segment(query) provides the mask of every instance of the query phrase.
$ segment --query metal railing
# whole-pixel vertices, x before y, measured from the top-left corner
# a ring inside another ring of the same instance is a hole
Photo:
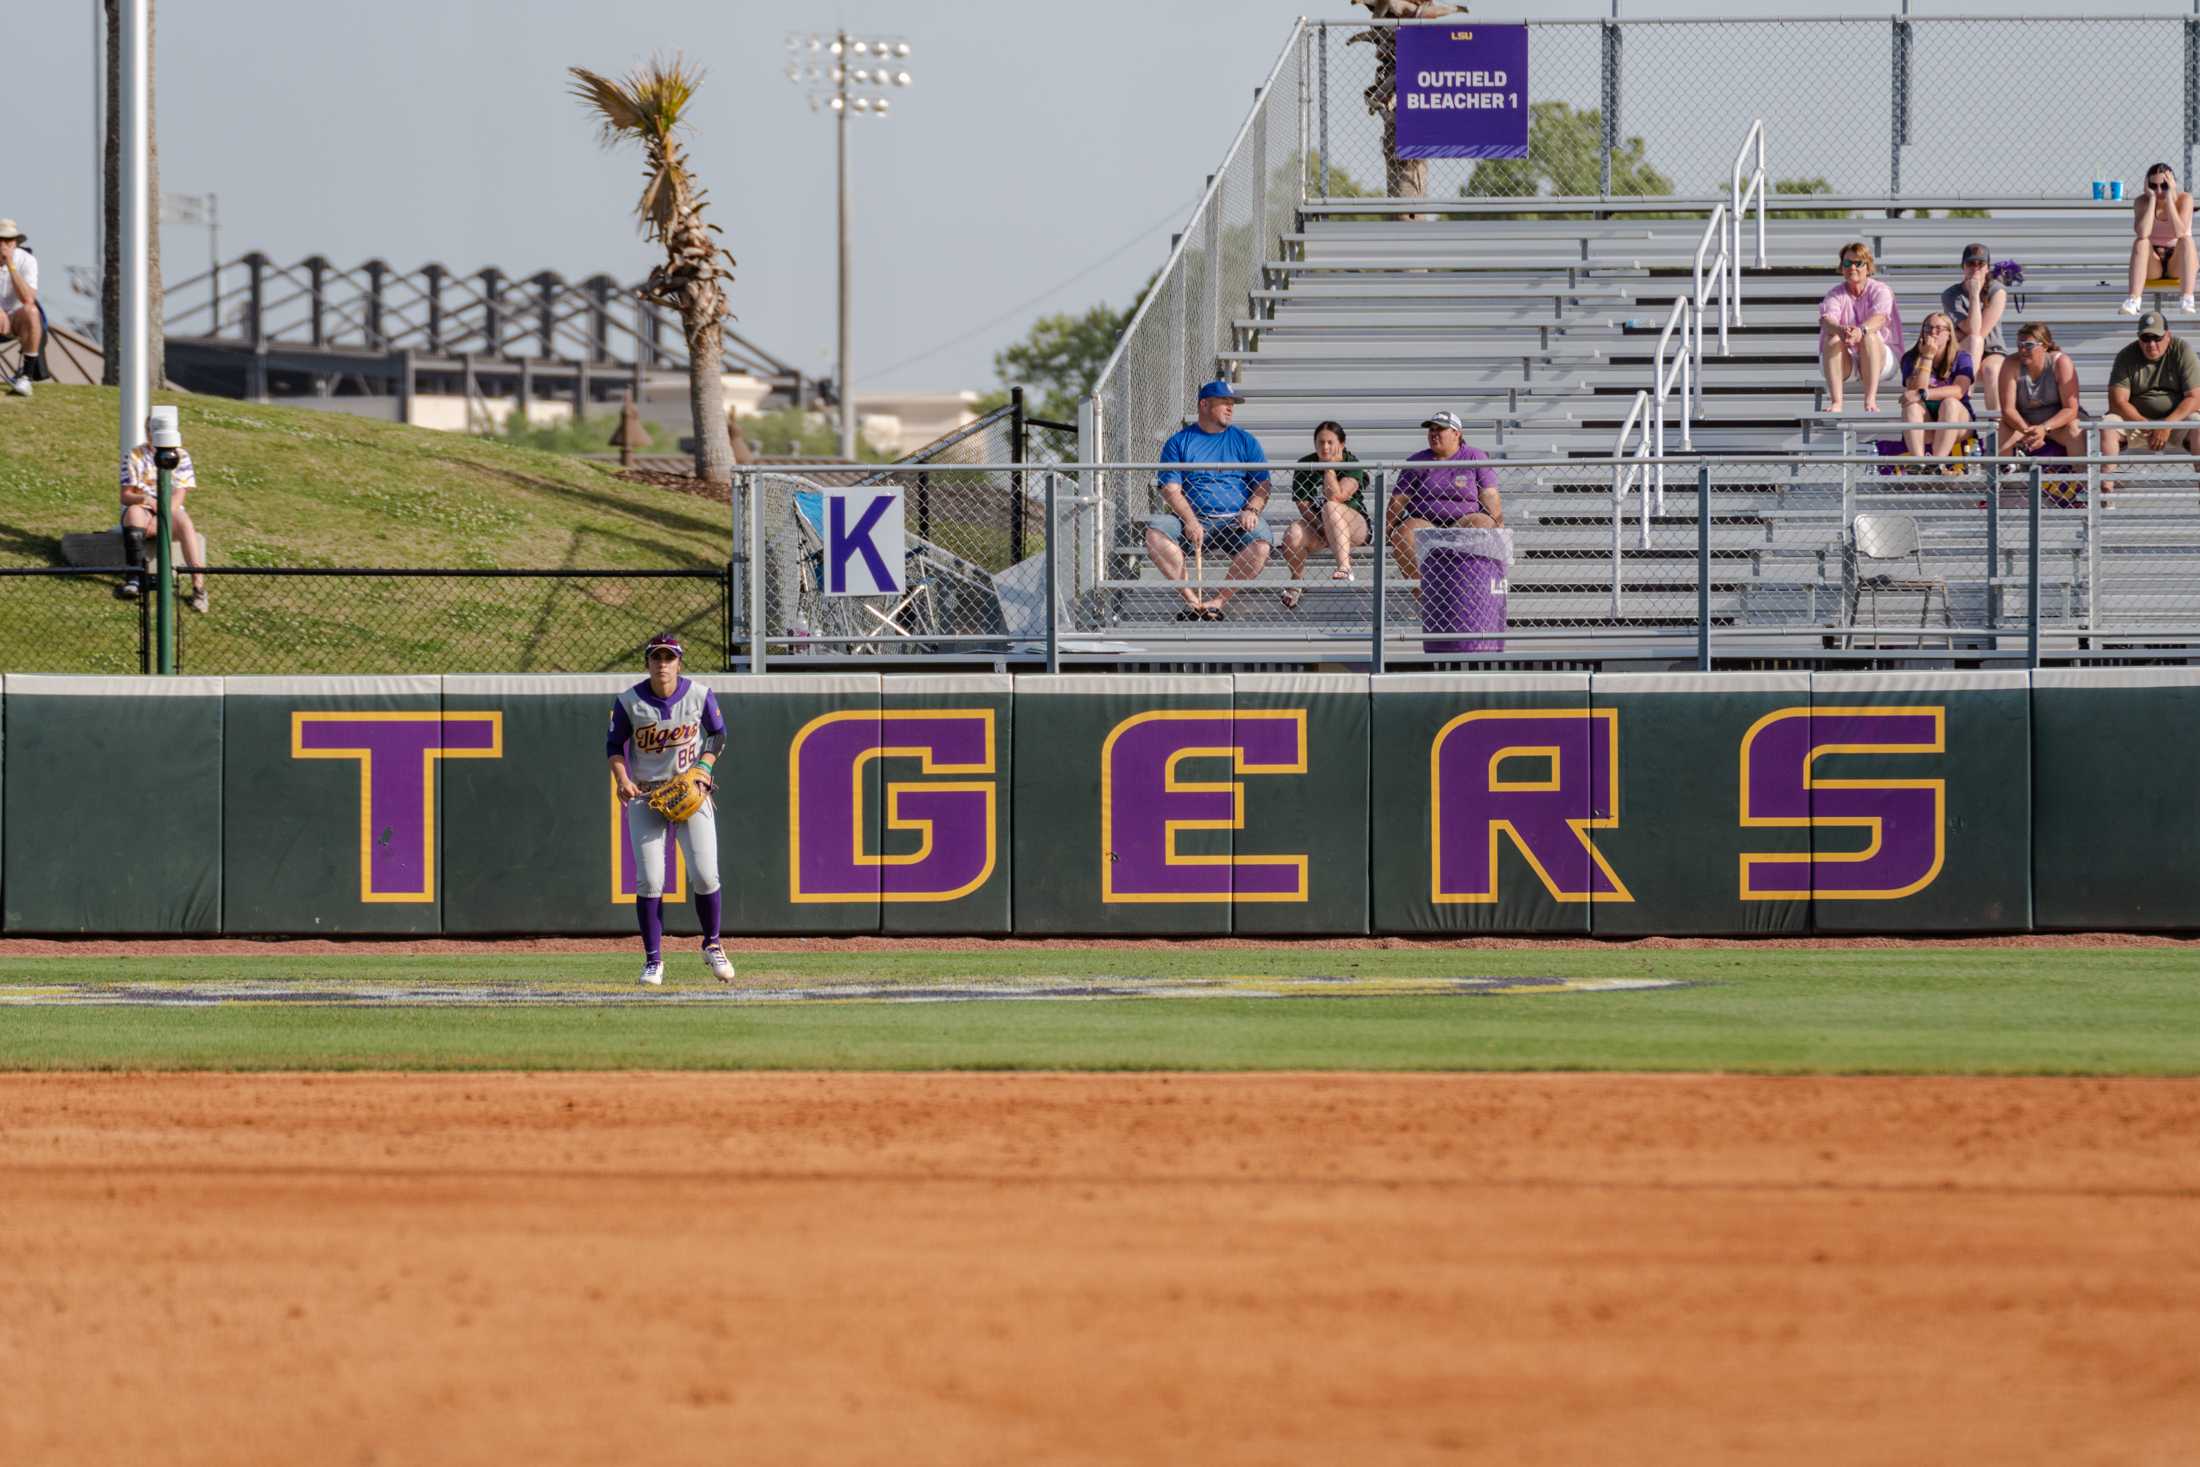
[[[888,594],[834,597],[825,591],[819,501],[837,477],[827,470],[746,473],[750,543],[736,564],[755,563],[746,665],[778,668],[943,660],[1047,667],[1429,662],[1691,662],[2004,661],[2022,657],[2200,656],[2200,521],[2184,477],[2200,460],[2129,457],[2116,462],[2117,492],[2103,499],[2101,457],[2008,464],[1998,458],[1900,459],[1850,450],[1839,454],[1668,455],[1664,465],[1684,475],[1657,504],[1654,457],[1487,460],[1512,539],[1494,570],[1463,549],[1408,459],[1359,463],[1366,512],[1347,515],[1347,546],[1311,533],[1320,516],[1290,493],[1304,462],[1269,464],[1270,492],[1255,534],[1217,520],[1197,550],[1138,519],[1098,537],[1099,508],[1135,501],[1157,514],[1156,464],[991,465],[961,471],[955,507],[934,506],[932,539],[909,538],[899,583]],[[953,544],[954,527],[989,524],[1019,472],[1042,507],[1032,557],[1013,566],[988,566]],[[1889,565],[1871,517],[1915,532],[1904,566]],[[1493,597],[1510,608],[1478,641],[1459,622]],[[1623,534],[1623,493],[1644,492],[1638,537]],[[1585,516],[1585,495],[1611,496]]]
[[[1756,118],[1734,160],[1730,181],[1729,214],[1732,231],[1732,249],[1727,253],[1733,274],[1733,310],[1736,324],[1742,323],[1742,226],[1751,202],[1757,205],[1755,268],[1768,269],[1766,207],[1768,180],[1765,156],[1765,125],[1762,118]],[[1744,183],[1743,164],[1750,156],[1753,146],[1755,155],[1754,166]],[[1724,308],[1722,304],[1722,351],[1726,345]]]

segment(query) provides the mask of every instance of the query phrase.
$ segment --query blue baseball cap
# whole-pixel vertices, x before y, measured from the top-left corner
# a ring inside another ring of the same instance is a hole
[[[1226,379],[1216,379],[1203,384],[1198,393],[1198,399],[1202,402],[1212,399],[1220,399],[1235,402],[1241,402],[1245,400]]]

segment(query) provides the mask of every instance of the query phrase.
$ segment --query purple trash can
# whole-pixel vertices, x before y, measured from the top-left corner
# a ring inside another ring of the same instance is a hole
[[[1450,529],[1421,529],[1416,540],[1420,570],[1422,626],[1425,633],[1473,633],[1478,635],[1459,639],[1430,639],[1424,645],[1430,653],[1503,652],[1507,615],[1507,581],[1513,550],[1510,530],[1478,528]]]

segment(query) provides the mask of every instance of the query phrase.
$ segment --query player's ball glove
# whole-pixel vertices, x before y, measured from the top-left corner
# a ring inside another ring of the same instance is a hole
[[[683,823],[699,812],[708,798],[713,784],[709,776],[701,767],[691,767],[674,777],[654,787],[646,796],[646,804],[668,822]]]

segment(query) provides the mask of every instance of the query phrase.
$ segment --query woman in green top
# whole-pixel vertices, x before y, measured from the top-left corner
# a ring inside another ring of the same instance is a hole
[[[1314,431],[1315,451],[1298,461],[1322,467],[1300,470],[1293,477],[1293,498],[1300,517],[1287,529],[1281,546],[1293,581],[1300,580],[1312,549],[1325,547],[1334,553],[1337,563],[1332,580],[1353,581],[1351,550],[1370,541],[1370,531],[1363,498],[1364,474],[1356,468],[1337,467],[1360,462],[1346,448],[1345,430],[1336,421],[1323,421]],[[1296,609],[1303,593],[1295,584],[1282,594],[1284,609]]]

